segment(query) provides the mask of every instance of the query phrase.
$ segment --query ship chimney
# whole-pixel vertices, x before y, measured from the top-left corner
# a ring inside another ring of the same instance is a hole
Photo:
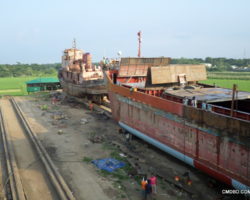
[[[86,65],[85,66],[86,71],[91,71],[92,67],[92,61],[91,54],[89,53],[85,53],[83,56],[83,61]]]

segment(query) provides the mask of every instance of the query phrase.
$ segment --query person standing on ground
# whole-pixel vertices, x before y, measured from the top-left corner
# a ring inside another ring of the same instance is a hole
[[[156,194],[157,192],[156,187],[157,181],[157,177],[154,175],[150,178],[153,192],[154,193]]]
[[[54,106],[56,102],[56,98],[53,96],[51,100],[51,102]]]
[[[146,188],[147,182],[147,178],[144,178],[144,176],[141,182],[142,193],[143,199],[146,199]]]
[[[152,188],[151,181],[149,178],[147,181],[145,192],[145,200],[147,200],[147,197],[150,196],[151,196],[152,192]]]

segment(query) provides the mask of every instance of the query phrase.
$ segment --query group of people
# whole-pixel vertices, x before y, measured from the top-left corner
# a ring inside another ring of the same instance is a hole
[[[198,104],[197,105],[197,100],[195,96],[193,96],[190,103],[189,104],[189,99],[185,96],[182,101],[184,105],[190,105],[196,108],[197,108]],[[210,108],[211,106],[209,104],[208,105],[206,101],[202,101],[201,104],[201,108],[204,110],[211,110]]]
[[[157,177],[154,175],[148,179],[145,177],[144,176],[141,182],[141,185],[142,189],[143,199],[146,200],[148,196],[149,196],[153,193],[156,194],[156,189]]]
[[[191,100],[191,104],[193,107],[197,107],[197,100],[195,96],[193,96]],[[185,105],[189,105],[189,99],[185,96],[183,99],[183,104]]]

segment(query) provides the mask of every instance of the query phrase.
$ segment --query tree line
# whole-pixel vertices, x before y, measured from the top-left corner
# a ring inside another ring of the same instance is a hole
[[[211,66],[207,68],[209,72],[210,71],[238,71],[242,70],[246,67],[248,67],[250,71],[250,59],[240,59],[226,58],[222,57],[220,58],[216,58],[206,57],[205,59],[199,58],[176,58],[172,59],[171,63],[174,64],[201,64],[205,63],[207,64],[211,64]]]
[[[0,64],[0,77],[12,77],[31,76],[54,76],[56,75],[58,70],[61,66],[61,64],[60,63],[48,64],[24,64],[19,63],[15,64],[11,64],[13,65],[7,64]]]
[[[10,77],[33,76],[54,76],[56,75],[58,70],[61,66],[61,64],[59,63],[45,64],[26,64],[18,63],[16,64],[0,64],[0,77]],[[208,57],[204,59],[200,58],[173,58],[171,61],[172,64],[201,64],[206,63],[212,65],[206,69],[209,71],[235,71],[235,70],[239,71],[244,68],[248,67],[248,68],[250,72],[250,59],[243,59],[221,58],[214,58]],[[234,66],[233,68],[231,67]]]

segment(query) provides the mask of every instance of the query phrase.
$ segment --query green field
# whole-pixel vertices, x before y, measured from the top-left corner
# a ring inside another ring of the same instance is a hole
[[[223,79],[240,80],[250,80],[250,72],[208,72],[208,78],[211,79]]]
[[[214,85],[226,88],[231,88],[232,90],[233,84],[237,84],[238,88],[238,90],[245,91],[246,91],[250,92],[250,80],[239,80],[223,79],[209,79],[205,81],[200,81],[201,83],[212,84],[210,85],[216,84]]]
[[[39,77],[10,77],[6,78],[0,78],[0,96],[3,95],[13,95],[18,96],[27,95],[26,86],[25,82],[31,80],[38,78]]]
[[[200,81],[203,83],[211,84],[215,84],[218,86],[228,88],[232,88],[233,84],[237,84],[239,90],[246,91],[250,92],[250,79],[245,78],[249,76],[249,73],[222,72],[223,73],[216,73],[216,78],[209,78],[209,79],[205,81]],[[27,95],[26,86],[25,82],[31,80],[38,78],[36,77],[20,77],[12,78],[14,77],[10,77],[6,78],[0,78],[0,96],[3,95],[19,95],[17,96],[23,95]],[[230,79],[234,77],[239,77],[240,75],[243,79]],[[211,77],[211,74],[209,72],[208,77]],[[212,76],[214,75],[213,73]]]

